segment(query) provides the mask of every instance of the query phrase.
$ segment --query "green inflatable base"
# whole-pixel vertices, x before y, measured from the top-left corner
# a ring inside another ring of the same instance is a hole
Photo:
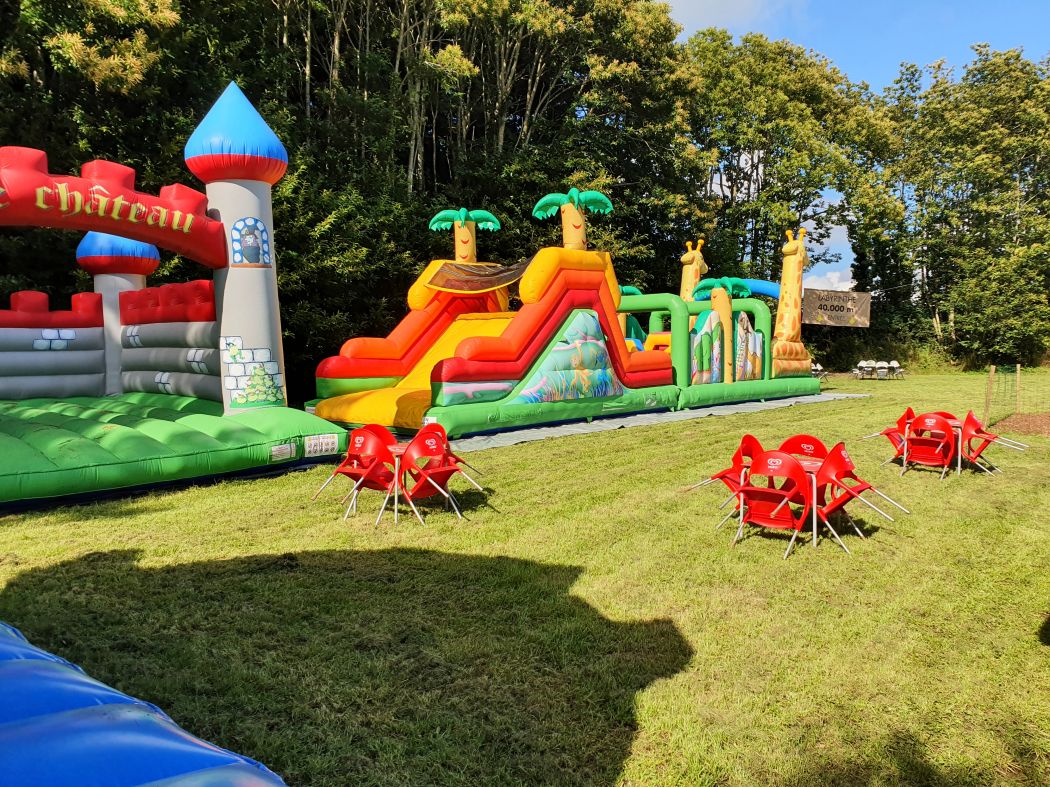
[[[113,397],[76,397],[63,400],[39,399],[0,402],[0,504],[102,492],[240,472],[291,466],[303,460],[330,458],[346,450],[346,433],[331,423],[303,411],[282,407],[259,408],[224,417],[221,403],[188,397],[145,393],[130,393]]]
[[[731,383],[715,383],[691,386],[681,389],[678,399],[678,408],[682,409],[722,404],[820,394],[820,380],[812,377],[793,377],[756,380],[744,380]]]
[[[518,404],[505,404],[498,402],[470,404],[458,404],[446,407],[432,407],[426,413],[425,422],[437,422],[453,437],[482,432],[509,429],[548,423],[596,418],[675,408],[679,397],[679,389],[672,385],[625,391],[621,396]]]
[[[342,395],[383,388],[391,387],[397,384],[402,378],[398,377],[346,378],[325,378],[317,377],[316,386],[317,401]]]

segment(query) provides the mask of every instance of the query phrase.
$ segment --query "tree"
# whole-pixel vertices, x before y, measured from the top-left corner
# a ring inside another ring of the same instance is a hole
[[[607,215],[613,211],[612,201],[599,191],[588,190],[582,192],[573,186],[568,193],[550,193],[541,198],[535,205],[532,212],[534,217],[543,220],[550,218],[560,212],[562,222],[563,246],[568,249],[587,250],[587,241],[585,213],[588,211]]]
[[[494,215],[484,210],[469,210],[461,208],[457,210],[448,209],[443,210],[434,215],[429,223],[429,230],[434,231],[453,229],[454,251],[455,262],[476,262],[476,229],[494,232],[501,229],[500,223]]]

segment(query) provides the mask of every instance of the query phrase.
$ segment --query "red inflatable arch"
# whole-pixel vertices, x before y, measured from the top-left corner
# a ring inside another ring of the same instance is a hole
[[[207,199],[205,194],[184,185],[165,185],[157,196],[135,191],[135,169],[117,163],[95,160],[83,164],[80,177],[49,174],[46,153],[37,149],[9,146],[0,148],[0,226],[26,226],[109,233],[149,243],[195,260],[213,269],[221,269],[228,265],[223,223],[206,216]]]

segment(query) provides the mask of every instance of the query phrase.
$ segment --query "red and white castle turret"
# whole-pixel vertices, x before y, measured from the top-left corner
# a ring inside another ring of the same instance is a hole
[[[188,168],[206,184],[209,213],[223,222],[227,232],[228,267],[215,272],[216,309],[220,327],[224,407],[227,413],[235,413],[248,408],[285,405],[284,366],[274,250],[271,188],[285,173],[289,160],[284,146],[234,82],[230,84],[206,115],[185,145],[185,158]]]
[[[146,277],[156,270],[161,259],[157,246],[114,235],[97,232],[88,232],[76,249],[76,258],[80,267],[93,276],[95,293],[101,294],[104,319],[105,364],[105,395],[114,395],[122,393],[120,293],[140,290],[145,287]]]

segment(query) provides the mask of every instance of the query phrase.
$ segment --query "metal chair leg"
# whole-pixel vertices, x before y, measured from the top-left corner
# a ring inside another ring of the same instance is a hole
[[[348,493],[344,496],[340,502],[341,503],[345,502],[349,498],[357,492],[358,492],[360,487],[364,483],[364,478],[362,478],[354,485]]]
[[[311,500],[312,501],[316,500],[321,493],[335,478],[338,474],[333,472],[312,497]]]
[[[472,478],[460,469],[459,471],[462,476],[470,483],[476,488],[480,491],[484,492],[484,488],[479,484]]]
[[[893,518],[871,503],[858,494],[853,497],[871,508],[891,522],[895,521]]]
[[[717,531],[737,513],[734,509],[724,517],[716,527],[715,530]]]
[[[444,489],[431,478],[427,477],[427,481],[441,494],[448,499],[452,499],[450,493]]]
[[[857,534],[857,535],[863,539],[866,539],[866,537],[861,530],[853,518],[844,510],[842,512]]]
[[[406,501],[409,503],[410,507],[420,521],[421,525],[425,525],[423,518],[412,500],[406,496]]]
[[[713,483],[715,479],[709,478],[701,481],[688,487],[683,490],[685,492],[700,488]]]
[[[376,519],[374,524],[376,527],[379,523],[384,512],[391,495],[391,491],[388,489],[387,493],[384,499],[382,506]]]
[[[871,490],[887,501],[906,513],[910,514],[911,512],[903,506],[894,500],[877,489],[872,486]]]
[[[847,546],[842,542],[837,533],[831,525],[829,521],[825,518],[823,521],[828,528],[831,533],[836,541],[844,550],[848,555],[852,555],[851,554]]]
[[[794,530],[793,532],[787,548],[783,556],[783,558],[785,561],[790,554],[792,550],[798,535],[799,530]]]
[[[458,519],[463,520],[463,516],[457,502],[455,496],[450,493],[448,499],[451,504],[453,509],[457,515]]]
[[[745,525],[742,519],[741,520],[737,531],[731,544],[731,546],[735,546],[738,541],[742,538]]]

